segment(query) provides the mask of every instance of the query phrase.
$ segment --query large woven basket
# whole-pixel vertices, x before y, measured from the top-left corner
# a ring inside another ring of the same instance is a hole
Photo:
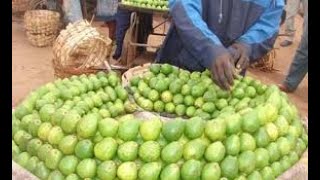
[[[27,37],[30,42],[35,46],[41,47],[51,45],[57,36],[59,31],[60,25],[60,13],[54,11],[46,10],[30,10],[25,12],[24,19],[24,25],[26,32]]]
[[[65,30],[62,30],[53,45],[53,65],[55,72],[55,76],[60,78],[64,77],[68,77],[72,75],[77,75],[87,73],[93,73],[101,69],[104,61],[111,50],[111,45],[112,41],[101,33],[95,28],[91,26],[89,22],[85,20],[81,20],[74,23],[70,23]]]

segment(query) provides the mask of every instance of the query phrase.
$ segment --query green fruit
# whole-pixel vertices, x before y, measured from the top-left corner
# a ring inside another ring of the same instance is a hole
[[[119,125],[118,121],[115,120],[111,118],[107,118],[100,120],[98,123],[98,129],[100,133],[103,137],[115,137],[118,131],[118,127]]]
[[[203,108],[203,106],[205,103],[203,99],[203,97],[199,97],[195,100],[194,104],[196,108]],[[214,103],[210,104],[212,103],[210,103],[210,101],[208,106],[207,104],[205,108],[207,111],[211,111],[212,110],[214,105]],[[212,105],[212,104],[213,104],[213,107]],[[215,107],[214,108],[215,110]]]
[[[19,148],[14,142],[13,140],[12,143],[12,158],[15,162],[16,160],[16,159],[21,152]]]
[[[87,114],[80,120],[77,126],[77,135],[82,138],[89,138],[94,136],[96,132],[98,127],[98,123],[99,117],[95,114]]]
[[[282,170],[281,163],[279,162],[274,162],[271,166],[272,171],[275,177],[279,176],[282,172]]]
[[[188,120],[185,125],[185,135],[190,139],[195,139],[201,137],[203,134],[205,126],[205,122],[200,118],[196,117]]]
[[[160,96],[158,92],[156,90],[152,89],[149,93],[148,95],[148,99],[149,99],[154,102],[157,102],[155,101],[159,100]]]
[[[160,147],[159,143],[158,143],[154,141],[149,141],[145,142],[140,146],[139,151],[138,153],[140,158],[145,162],[150,162],[157,161],[159,159],[161,151],[161,147]]]
[[[183,153],[183,149],[182,145],[178,142],[175,141],[165,146],[162,150],[161,154],[161,158],[164,162],[169,163],[174,163],[178,162],[181,158]]]
[[[42,122],[50,122],[51,118],[51,117],[54,113],[55,112],[55,108],[54,105],[50,104],[47,104],[45,105],[40,109],[39,114]]]
[[[240,140],[239,136],[235,135],[232,135],[227,138],[225,143],[226,151],[228,155],[233,155],[233,156],[237,155],[240,151]]]
[[[268,145],[270,141],[269,137],[265,128],[266,127],[261,127],[255,134],[256,145],[259,147],[264,147]]]
[[[270,157],[269,158],[269,153],[266,149],[262,148],[259,148],[255,150],[256,162],[256,168],[261,169],[266,166],[269,165],[269,161]]]
[[[239,171],[246,174],[249,174],[255,170],[255,166],[256,160],[255,153],[252,151],[244,151],[246,152],[242,152],[239,156],[238,160],[239,164]]]
[[[143,165],[142,166],[139,170],[138,176],[140,180],[155,180],[159,179],[160,174],[161,170],[161,166],[160,163],[154,162],[150,162],[152,163],[147,163]]]
[[[285,156],[285,155],[289,154],[289,153],[291,149],[290,143],[289,143],[288,139],[284,138],[285,137],[280,137],[277,141],[278,148],[281,154],[281,156]]]
[[[51,128],[47,138],[49,143],[53,145],[58,145],[61,140],[64,136],[63,130],[58,126],[53,127]]]
[[[238,165],[239,166],[238,162],[237,157],[231,156],[227,156],[221,163],[220,165],[222,174],[223,176],[228,178],[233,179],[238,176],[239,169]]]
[[[28,128],[28,132],[34,137],[36,137],[38,134],[39,127],[41,126],[41,120],[37,119],[33,119],[30,123],[29,127]]]
[[[233,90],[232,93],[233,97],[239,99],[241,99],[245,97],[245,93],[244,89],[240,88],[237,88]]]
[[[249,112],[245,114],[244,115],[242,121],[242,129],[247,132],[249,133],[253,133],[259,129],[260,123],[258,118],[257,111],[254,110]]]
[[[27,151],[30,155],[35,156],[36,156],[39,149],[42,145],[42,141],[36,138],[31,140],[30,140],[27,145]]]
[[[99,165],[98,164],[97,171],[97,177],[102,180],[111,180],[116,178],[117,174],[117,169],[116,164],[112,161],[106,161],[104,162]]]
[[[299,138],[297,141],[296,148],[295,146],[295,151],[301,156],[306,148],[306,145],[303,140]]]
[[[226,123],[227,127],[226,130],[228,135],[235,134],[239,133],[241,130],[241,116],[238,114],[231,114],[233,115],[228,116]]]
[[[68,155],[74,154],[74,151],[76,146],[78,142],[77,137],[74,135],[70,135],[63,137],[59,143],[59,148],[62,153]]]
[[[30,158],[30,155],[26,152],[22,152],[22,153],[18,155],[17,160],[16,162],[23,167],[26,168],[26,166]]]
[[[171,164],[167,166],[162,169],[160,177],[161,180],[180,180],[180,169],[178,165],[176,164]]]
[[[284,135],[288,132],[289,126],[289,125],[285,117],[281,115],[280,115],[275,122],[276,127],[277,127],[279,132],[279,136],[283,136]]]
[[[38,178],[43,179],[47,179],[50,173],[50,170],[45,166],[44,162],[39,162],[37,165],[35,170],[34,173]]]
[[[290,164],[293,165],[299,160],[299,156],[298,155],[296,152],[293,151],[289,153],[289,156],[288,154]]]
[[[65,180],[80,180],[79,176],[78,178],[78,175],[75,174],[71,174],[67,176]]]
[[[188,84],[184,84],[182,87],[181,92],[182,95],[186,96],[191,94],[191,88]]]
[[[174,104],[170,102],[171,103],[167,103],[165,106],[165,111],[169,113],[174,113],[175,109],[175,105]]]
[[[280,161],[281,166],[283,171],[284,171],[288,170],[291,166],[290,160],[288,156],[286,156],[282,157],[282,159]]]
[[[226,150],[223,144],[221,143],[223,142],[218,141],[213,143],[208,146],[205,152],[205,157],[207,161],[212,162],[219,162],[225,157],[226,151]]]
[[[170,92],[174,94],[180,93],[183,85],[184,84],[180,81],[182,80],[176,80],[172,82],[169,87]]]
[[[153,109],[153,102],[152,101],[148,99],[144,99],[141,104],[138,105],[142,106],[140,107],[146,110],[147,111],[152,111]]]
[[[196,108],[193,106],[189,106],[186,110],[186,115],[189,117],[193,117],[196,111]]]
[[[64,117],[60,123],[61,124],[61,128],[62,128],[64,132],[70,134],[75,132],[76,130],[77,125],[81,118],[81,116],[75,111],[69,111]]]
[[[279,134],[278,131],[277,126],[272,123],[267,123],[265,127],[265,128],[270,140],[273,141],[274,141],[278,138]]]
[[[202,107],[203,111],[209,113],[213,113],[215,110],[215,104],[212,102],[206,102],[208,103],[204,103]]]
[[[85,159],[81,161],[80,161],[76,169],[77,174],[82,178],[93,178],[96,174],[97,164],[96,166],[96,161],[92,159]]]
[[[59,163],[63,156],[63,155],[59,150],[55,149],[51,149],[47,155],[47,157],[45,159],[45,164],[48,168],[53,170],[58,168]]]
[[[137,170],[138,172],[136,164],[133,162],[126,162],[124,163],[123,163],[118,167],[117,172],[117,177],[122,180],[136,180],[138,176]]]
[[[151,72],[155,74],[155,75],[160,73],[161,67],[161,65],[157,64],[153,64],[149,66],[151,67],[149,68]]]
[[[26,131],[28,130],[30,124],[33,120],[35,118],[33,114],[30,114],[25,116],[21,119],[20,123],[21,121],[20,126],[21,128]]]
[[[201,175],[201,165],[200,161],[194,160],[192,159],[187,161],[182,165],[181,172],[181,178],[184,180],[195,180],[200,179]]]
[[[75,147],[75,150],[74,151],[76,156],[81,159],[92,158],[93,156],[93,150],[94,146],[92,142],[90,140],[86,139],[84,140],[79,141]]]
[[[153,104],[153,108],[155,112],[163,112],[165,108],[165,104],[161,101],[157,101]]]
[[[157,139],[160,135],[161,130],[162,126],[162,121],[161,123],[160,119],[156,118],[156,119],[149,120],[142,122],[142,123],[140,127],[140,134],[142,137],[144,141],[153,141]]]
[[[255,97],[257,93],[255,88],[251,86],[248,86],[245,90],[246,97],[247,96],[251,98],[254,98]]]
[[[240,150],[241,152],[248,151],[252,151],[256,149],[256,144],[255,140],[250,134],[246,133],[242,133],[240,136]]]
[[[168,75],[173,72],[173,67],[171,65],[167,64],[162,64],[160,70],[160,72],[166,75]]]
[[[191,159],[195,159],[199,160],[204,154],[206,146],[204,145],[200,139],[195,139],[188,142],[184,145],[183,154],[184,159],[187,160]]]
[[[187,96],[186,95],[184,99],[184,103],[186,106],[190,106],[194,105],[194,98],[192,96],[188,95]]]
[[[226,99],[219,99],[215,104],[217,109],[220,110],[221,110],[229,105],[228,104],[228,103]]]
[[[126,141],[131,141],[135,140],[139,132],[139,128],[140,124],[138,120],[132,119],[131,120],[127,120],[120,123],[118,131],[118,137],[123,140]]]
[[[214,119],[216,120],[206,122],[205,131],[205,135],[212,141],[223,140],[225,138],[226,134],[226,126],[225,122],[221,119]]]
[[[217,98],[216,92],[213,90],[209,90],[205,92],[203,96],[204,103],[205,102],[215,102]]]
[[[186,107],[184,105],[180,104],[176,106],[175,109],[175,113],[179,116],[183,116],[186,112]]]
[[[167,122],[163,124],[162,130],[162,134],[169,142],[173,141],[177,141],[183,134],[185,126],[185,125],[183,121],[184,120],[176,119]]]
[[[61,173],[65,174],[63,175],[68,175],[73,174],[76,170],[76,166],[77,168],[78,162],[79,162],[77,157],[73,155],[70,155],[63,157],[60,162],[58,167]]]
[[[203,96],[204,92],[205,92],[205,88],[203,88],[203,87],[199,85],[196,85],[192,87],[191,90],[191,95],[194,97],[199,97]]]
[[[218,163],[209,163],[205,165],[202,171],[201,179],[204,180],[219,180],[221,176],[221,171],[220,167]]]
[[[266,167],[261,170],[261,175],[264,180],[271,180],[275,179],[275,176],[274,175],[271,167]]]
[[[52,146],[49,144],[43,144],[38,150],[37,155],[41,161],[45,161],[46,158],[49,153],[52,149]]]
[[[121,86],[117,86],[115,89],[115,91],[117,95],[118,98],[124,101],[128,98],[128,94],[126,90]]]
[[[181,94],[177,94],[173,96],[173,102],[175,105],[182,104],[184,102],[184,98]]]
[[[261,175],[258,171],[254,171],[254,172],[250,174],[247,178],[247,180],[263,180],[262,176]]]
[[[117,149],[118,146],[116,141],[114,139],[110,138],[106,138],[94,145],[94,154],[96,158],[102,161],[110,160],[116,155]]]
[[[138,143],[137,143],[133,141],[129,141],[124,143],[120,145],[117,151],[117,155],[120,160],[124,162],[129,161],[133,161],[137,158],[138,154]]]
[[[30,172],[34,172],[38,163],[39,163],[39,161],[38,157],[34,156],[30,158],[27,163],[25,167],[26,167],[26,169]]]
[[[141,79],[139,76],[133,76],[130,80],[130,84],[133,86],[137,86],[139,82]]]
[[[52,127],[52,125],[48,122],[44,122],[46,123],[42,123],[39,128],[38,131],[38,137],[43,141],[47,141],[47,138]]]

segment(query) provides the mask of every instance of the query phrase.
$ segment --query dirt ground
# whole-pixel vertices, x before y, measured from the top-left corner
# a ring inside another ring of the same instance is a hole
[[[30,45],[23,30],[23,25],[21,21],[12,21],[12,88],[13,90],[12,95],[13,103],[17,104],[31,91],[46,83],[54,80],[53,69],[51,64],[52,56],[52,51],[51,47],[40,48]],[[284,48],[280,48],[279,43],[285,37],[279,37],[276,43],[276,47],[278,47],[275,66],[279,71],[271,73],[264,72],[257,70],[250,70],[248,74],[260,80],[263,82],[269,84],[280,84],[285,77],[294,55],[300,40],[302,25],[302,17],[296,17],[296,27],[297,29],[296,38],[292,46]],[[290,99],[297,105],[303,117],[308,115],[308,81],[306,77],[300,85],[296,92],[289,94]],[[149,38],[149,43],[158,44],[161,42],[162,38],[154,37]]]

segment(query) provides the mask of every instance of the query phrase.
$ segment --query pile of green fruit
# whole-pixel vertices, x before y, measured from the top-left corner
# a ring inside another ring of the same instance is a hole
[[[135,103],[129,100],[129,94],[121,85],[120,78],[114,73],[107,74],[100,72],[96,75],[80,75],[49,83],[30,94],[15,110],[12,117],[12,159],[41,179],[64,179],[68,180],[81,179],[96,179],[107,180],[111,179],[132,180],[178,180],[201,179],[205,180],[226,179],[274,179],[280,175],[298,161],[308,145],[308,137],[299,118],[297,110],[277,88],[266,86],[248,77],[237,79],[230,93],[221,90],[211,81],[208,70],[202,73],[190,73],[167,64],[161,65],[154,65],[150,66],[150,71],[144,74],[143,78],[135,77],[131,80],[130,91],[140,107],[150,111],[173,113],[178,117],[169,121],[162,121],[158,116],[147,120],[139,119],[131,114],[139,109]],[[180,101],[175,100],[180,96]]]
[[[150,9],[163,10],[167,11],[168,10],[168,6],[169,4],[168,0],[123,0],[122,3],[123,4],[125,5],[138,7],[143,8]]]

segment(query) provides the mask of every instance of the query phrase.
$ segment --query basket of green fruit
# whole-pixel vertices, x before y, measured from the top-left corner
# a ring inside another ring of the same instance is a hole
[[[208,71],[192,73],[167,64],[152,64],[143,76],[133,75],[128,86],[134,92],[133,96],[122,85],[120,77],[115,72],[76,76],[55,80],[30,93],[16,108],[12,115],[12,159],[40,179],[119,179],[123,180],[154,179],[199,179],[203,180],[226,179],[275,179],[289,173],[287,180],[297,176],[307,177],[307,164],[301,164],[299,160],[308,147],[308,135],[301,122],[298,111],[285,94],[274,86],[264,85],[259,81],[249,77],[238,78],[230,92],[223,91],[211,81]],[[161,116],[147,118],[137,117],[137,111],[141,108],[149,112],[169,112],[177,116],[165,122]],[[291,168],[297,164],[302,165],[296,171]]]
[[[161,11],[166,11],[170,10],[168,8],[169,3],[168,0],[124,0],[120,3],[125,6],[138,8],[143,9],[147,9]]]

